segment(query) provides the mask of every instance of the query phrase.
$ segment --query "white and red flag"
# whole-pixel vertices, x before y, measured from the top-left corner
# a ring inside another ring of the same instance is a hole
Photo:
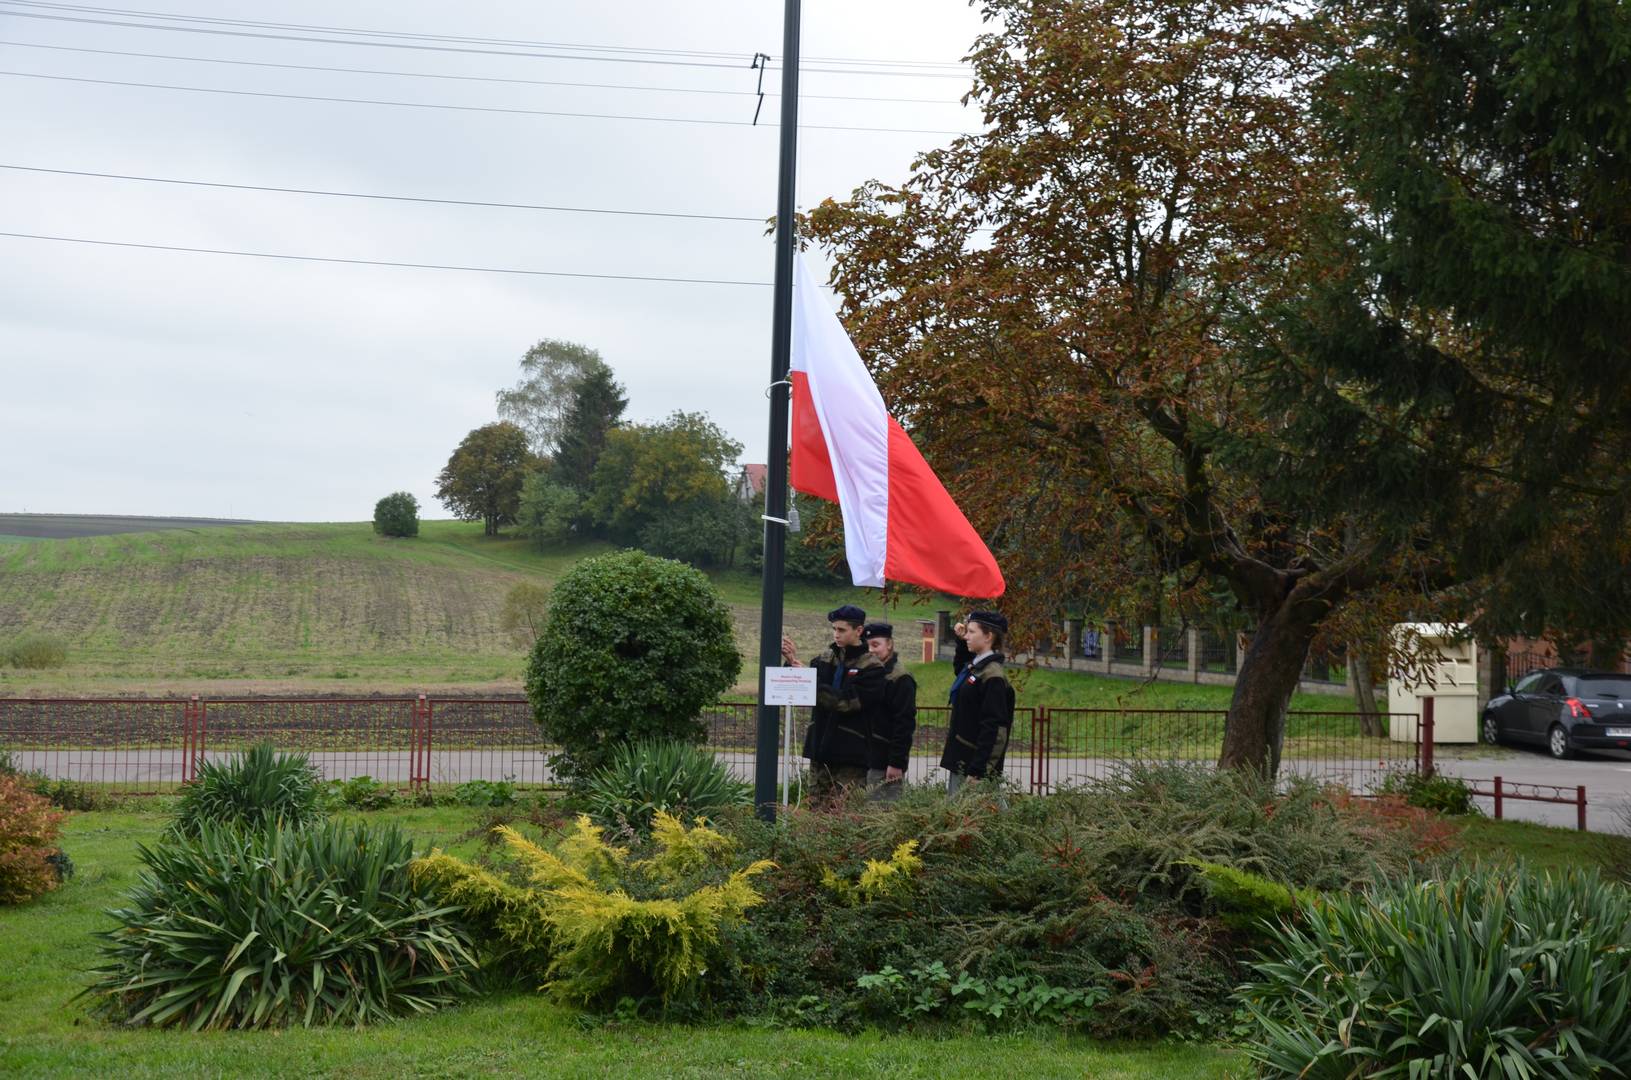
[[[843,521],[846,553],[855,585],[882,586],[887,578],[956,595],[985,598],[1002,595],[1006,585],[993,556],[902,427],[888,413],[879,391],[800,253],[795,257],[792,352],[791,484],[799,492],[839,503]]]

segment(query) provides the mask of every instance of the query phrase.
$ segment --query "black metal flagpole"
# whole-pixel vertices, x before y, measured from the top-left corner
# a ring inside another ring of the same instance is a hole
[[[780,742],[780,713],[778,707],[766,704],[765,670],[781,663],[785,547],[788,515],[787,463],[793,287],[795,190],[798,102],[800,0],[785,0],[780,125],[780,150],[777,203],[769,430],[764,527],[760,667],[755,769],[755,804],[761,818],[774,819]]]

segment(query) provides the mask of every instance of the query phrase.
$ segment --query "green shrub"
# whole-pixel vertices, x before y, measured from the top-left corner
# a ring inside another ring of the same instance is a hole
[[[741,667],[730,612],[707,576],[681,563],[627,551],[579,561],[555,586],[546,623],[537,638],[527,667],[526,690],[546,740],[563,748],[551,761],[559,775],[578,782],[606,763],[614,747],[640,737],[699,743],[707,731],[699,715],[732,683]]]
[[[776,861],[764,905],[751,911],[737,934],[742,976],[722,975],[714,994],[722,1007],[793,1022],[817,1021],[844,1029],[886,1023],[879,987],[863,989],[857,981],[887,961],[904,979],[941,963],[955,984],[966,977],[996,994],[1000,978],[1084,994],[1096,1003],[1059,1020],[1099,1037],[1211,1036],[1232,1022],[1231,990],[1246,974],[1244,949],[1253,943],[1233,929],[1255,883],[1282,883],[1287,890],[1350,890],[1418,866],[1414,808],[1403,826],[1360,809],[1336,793],[1302,782],[1274,785],[1197,766],[1136,766],[1100,782],[1041,798],[982,786],[955,800],[926,787],[910,786],[896,803],[817,813],[797,809],[765,824],[737,811],[725,815],[751,855]],[[921,865],[888,877],[893,887],[862,890],[908,841]],[[936,1023],[992,1021],[960,1006],[921,1014]],[[1221,899],[1216,885],[1240,885],[1248,896]],[[1210,885],[1196,861],[1223,867]]]
[[[1411,880],[1380,885],[1365,895],[1329,895],[1315,908],[1305,907],[1300,923],[1276,929],[1253,981],[1240,991],[1258,1031],[1245,1050],[1267,1075],[1334,1078],[1361,1075],[1436,1076],[1578,1076],[1631,1071],[1631,909],[1626,891],[1591,872],[1534,873],[1520,867],[1477,870],[1439,881]]]
[[[132,1024],[202,1029],[361,1024],[397,1016],[429,1012],[469,992],[475,963],[466,931],[453,919],[454,909],[436,904],[410,875],[411,841],[398,831],[331,823],[303,829],[280,827],[248,831],[205,823],[194,837],[172,837],[157,848],[138,848],[145,870],[124,907],[110,913],[119,925],[97,934],[102,961],[85,992],[107,1016]]]
[[[1376,788],[1377,794],[1402,796],[1408,805],[1452,816],[1479,814],[1480,810],[1474,801],[1472,785],[1460,778],[1439,773],[1427,775],[1412,772],[1390,772]]]
[[[4,656],[6,666],[28,670],[44,670],[63,666],[67,662],[68,650],[66,643],[55,637],[35,634],[17,638],[6,649]]]
[[[1233,867],[1192,859],[1189,864],[1196,868],[1211,900],[1218,909],[1225,924],[1236,930],[1262,932],[1278,920],[1291,917],[1301,903],[1312,903],[1318,895],[1308,891],[1294,890],[1256,874]]]
[[[655,821],[651,857],[635,860],[628,849],[610,845],[586,815],[559,845],[559,854],[540,848],[506,825],[496,828],[514,861],[507,874],[493,873],[438,851],[413,863],[414,874],[448,903],[459,906],[479,929],[491,953],[537,985],[541,978],[557,997],[584,1004],[608,1007],[623,998],[658,998],[664,1006],[704,994],[703,974],[711,981],[732,963],[721,933],[761,900],[752,879],[771,867],[762,860],[731,871],[735,843],[700,824],[690,829],[660,811]]]
[[[73,811],[90,811],[108,809],[116,800],[88,783],[61,778],[48,778],[41,772],[26,774],[35,793],[49,800],[51,804],[61,809]]]
[[[1033,976],[999,976],[991,980],[973,978],[966,971],[954,977],[942,962],[937,961],[902,972],[890,965],[856,980],[857,988],[865,993],[865,1004],[873,1019],[887,1026],[898,1026],[901,1022],[937,1018],[975,1020],[983,1029],[1040,1025],[1078,1027],[1109,994],[1104,988],[1070,989],[1054,987]]]
[[[686,743],[642,739],[615,747],[607,764],[589,776],[584,797],[592,816],[603,825],[648,830],[655,813],[662,810],[682,818],[713,814],[730,807],[750,804],[751,787],[736,780],[712,752]]]
[[[546,551],[570,540],[583,511],[581,495],[571,487],[552,481],[548,472],[539,471],[529,474],[522,487],[516,523],[522,533],[533,541],[538,548]]]
[[[331,781],[329,787],[331,804],[359,811],[374,811],[386,809],[395,804],[397,796],[395,789],[365,774],[343,781]]]
[[[0,904],[22,903],[57,887],[71,870],[71,864],[62,857],[56,841],[63,815],[54,811],[48,801],[32,792],[23,777],[0,774]]]
[[[457,786],[454,790],[454,799],[459,805],[488,808],[500,808],[512,805],[516,801],[515,785],[508,780],[502,781],[472,780]]]
[[[407,492],[396,492],[382,498],[377,502],[374,510],[373,527],[374,532],[383,536],[404,538],[417,536],[419,531],[419,505],[415,496]]]
[[[173,828],[179,835],[196,836],[205,824],[226,825],[254,829],[280,822],[294,828],[310,824],[322,817],[320,804],[321,778],[304,754],[278,754],[270,744],[262,743],[223,762],[204,761],[195,780],[181,788]]]

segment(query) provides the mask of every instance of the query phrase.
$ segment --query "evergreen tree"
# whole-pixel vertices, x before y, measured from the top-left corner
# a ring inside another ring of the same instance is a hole
[[[588,491],[596,462],[605,446],[608,433],[619,424],[627,404],[624,387],[615,380],[610,369],[603,365],[587,370],[573,387],[571,400],[564,417],[556,444],[552,483],[580,492]]]

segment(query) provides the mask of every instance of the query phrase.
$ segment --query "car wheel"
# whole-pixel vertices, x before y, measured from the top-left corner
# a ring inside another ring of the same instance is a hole
[[[1553,758],[1561,760],[1571,758],[1574,752],[1567,732],[1561,724],[1554,724],[1550,730],[1548,738],[1548,748]]]
[[[1483,737],[1485,742],[1491,745],[1500,745],[1500,731],[1497,717],[1492,713],[1486,713],[1483,718]]]

